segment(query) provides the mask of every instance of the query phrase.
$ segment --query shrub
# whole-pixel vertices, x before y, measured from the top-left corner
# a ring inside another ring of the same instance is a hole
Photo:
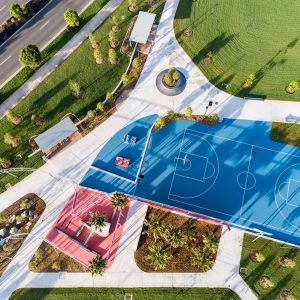
[[[28,265],[29,270],[33,272],[36,271],[37,265],[38,264],[34,261],[30,261]]]
[[[203,238],[204,248],[208,251],[214,254],[217,252],[218,247],[219,243],[218,239],[214,233],[212,232],[211,232],[206,235],[203,235]]]
[[[11,134],[9,133],[5,133],[4,136],[4,143],[9,145],[14,148],[16,148],[21,144],[21,140],[20,137],[15,137]]]
[[[112,29],[109,33],[109,41],[110,45],[112,48],[116,48],[118,46],[119,42],[117,35]]]
[[[118,63],[118,59],[117,54],[115,49],[110,48],[108,54],[110,63],[114,65]]]
[[[119,26],[119,21],[118,19],[114,14],[111,18],[111,22],[113,26],[112,27],[112,31],[116,32],[116,33],[120,31],[121,30]]]
[[[267,289],[273,287],[274,287],[274,283],[270,280],[268,276],[261,276],[259,280],[259,284],[263,289]]]
[[[97,211],[93,213],[90,213],[90,217],[88,221],[88,222],[90,225],[96,227],[94,228],[100,232],[102,232],[102,231],[105,225],[106,217],[105,213],[101,214],[99,213],[101,212]]]
[[[125,194],[117,192],[110,197],[111,206],[115,208],[118,208],[123,209],[127,206],[129,202],[128,198]]]
[[[42,260],[45,254],[45,252],[41,249],[39,249],[41,248],[37,249],[34,255],[34,258],[37,263],[38,261]]]
[[[243,90],[244,89],[247,89],[251,87],[253,84],[255,80],[256,79],[254,74],[250,74],[247,79],[246,79],[242,85]]]
[[[106,265],[106,260],[101,257],[103,256],[98,255],[98,256],[94,258],[89,262],[90,264],[88,268],[88,271],[93,275],[91,276],[98,275],[102,275],[104,272]]]
[[[30,209],[33,205],[32,201],[28,199],[24,199],[20,204],[20,208],[21,210]]]
[[[299,90],[300,86],[299,88],[299,82],[297,81],[291,81],[287,87],[286,88],[286,92],[291,94],[298,90]]]
[[[147,234],[153,237],[153,238],[155,242],[159,240],[160,239],[165,237],[166,229],[166,224],[164,220],[157,215],[153,214],[151,214],[148,219],[145,219],[144,221],[144,225],[148,226]]]
[[[68,26],[73,27],[78,27],[80,24],[80,20],[78,14],[75,10],[69,9],[64,13],[64,19],[68,25]]]
[[[38,126],[42,126],[44,124],[45,120],[45,118],[41,115],[32,114],[31,117],[31,122]]]
[[[24,219],[21,215],[17,215],[16,218],[17,223],[21,223],[25,220]]]
[[[110,104],[114,102],[115,101],[115,97],[111,92],[107,92],[106,97],[107,102]]]
[[[5,115],[8,121],[9,121],[15,125],[16,125],[20,124],[22,120],[21,116],[17,115],[16,115],[10,110],[9,110],[5,112]]]
[[[197,234],[197,229],[195,225],[195,221],[191,219],[190,218],[183,228],[183,232],[184,238],[186,241],[186,246],[188,246],[188,247],[193,244],[192,243],[196,241],[198,233]]]
[[[135,0],[128,0],[129,7],[128,8],[130,12],[133,12],[137,10],[137,1]]]
[[[96,39],[95,35],[93,33],[89,33],[89,39],[91,43],[92,48],[95,49],[99,48],[100,45],[99,44]]]
[[[94,50],[94,57],[97,64],[103,64],[104,60],[103,61],[103,57],[99,48],[95,49]]]
[[[60,271],[61,269],[61,263],[59,261],[55,261],[52,265],[51,268],[56,271]]]
[[[260,252],[257,250],[255,250],[251,252],[250,255],[251,260],[255,262],[263,262],[265,259],[264,255]]]
[[[105,110],[104,104],[102,102],[98,102],[97,104],[97,108],[100,114],[101,113],[102,114]]]
[[[138,57],[137,57],[133,59],[132,63],[132,67],[136,69],[139,69],[140,67],[140,61]]]
[[[128,85],[131,81],[131,79],[129,75],[125,74],[123,74],[121,78],[122,81],[124,86]]]
[[[40,52],[37,46],[35,45],[28,45],[20,51],[19,58],[20,63],[25,66],[27,66],[31,68],[35,68],[39,66],[42,62],[42,57]]]
[[[171,110],[167,112],[167,116],[169,121],[171,121],[175,119],[175,115],[176,116],[174,111]]]
[[[166,121],[164,117],[159,116],[156,120],[155,123],[154,127],[158,129],[159,129],[165,126],[166,125]]]
[[[9,253],[13,251],[14,250],[14,246],[12,242],[9,241],[7,242],[3,245],[3,250],[7,253]]]
[[[183,233],[181,229],[172,225],[171,225],[165,230],[164,237],[167,243],[168,243],[175,249],[183,246],[186,242],[186,241],[184,238]]]
[[[180,78],[180,73],[175,69],[177,68],[172,67],[167,71],[169,72],[165,73],[163,79],[166,85],[170,86],[168,87],[172,87],[176,86]]]
[[[202,121],[203,124],[212,125],[216,125],[219,121],[219,116],[216,114],[211,114],[206,116],[205,116]]]
[[[168,262],[172,259],[172,255],[165,249],[163,248],[161,244],[153,244],[148,247],[149,253],[146,257],[145,255],[145,260],[149,261],[151,266],[153,266],[155,270],[162,270],[166,268]]]
[[[9,12],[11,16],[12,17],[18,20],[25,18],[25,14],[23,10],[19,4],[17,3],[11,3],[9,6]]]
[[[283,290],[281,290],[279,294],[279,299],[282,300],[296,300],[294,296],[293,296],[289,290],[285,289]]]
[[[96,116],[95,112],[93,110],[89,110],[87,113],[87,117],[89,120],[93,120]]]
[[[284,267],[289,268],[294,268],[296,264],[295,261],[290,258],[286,256],[280,256],[279,259],[279,264]]]
[[[12,164],[12,162],[8,159],[4,157],[0,157],[0,166],[5,169],[10,168]]]
[[[189,118],[192,116],[193,112],[191,107],[186,107],[184,110],[184,115]]]
[[[193,252],[193,256],[191,258],[191,264],[196,267],[202,269],[203,271],[207,271],[212,268],[213,262],[211,255],[208,251],[203,251],[203,250],[199,248],[195,248],[191,251]]]
[[[3,212],[0,212],[0,223],[4,223],[7,222],[7,218]]]
[[[83,93],[80,84],[73,80],[70,80],[69,83],[69,87],[72,93],[77,99],[81,98],[81,97]]]

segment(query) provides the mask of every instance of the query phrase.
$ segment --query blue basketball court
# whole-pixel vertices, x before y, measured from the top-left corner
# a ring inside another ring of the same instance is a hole
[[[92,169],[88,172],[82,181],[82,185],[108,192],[120,191],[156,203],[181,209],[227,222],[234,226],[275,239],[300,246],[300,149],[271,141],[269,137],[270,123],[239,120],[224,119],[222,123],[215,126],[207,126],[189,121],[174,121],[162,129],[151,134],[150,141],[145,153],[144,159],[136,159],[139,166],[135,166],[132,176],[136,176],[140,166],[142,176],[138,185],[107,173]],[[138,146],[124,146],[120,136],[116,135],[106,146],[111,152],[111,159],[107,160],[112,162],[116,153],[113,149],[119,149],[119,144],[130,149],[134,155],[143,153]],[[155,116],[150,116],[137,121],[136,125],[153,122]],[[135,122],[122,129],[122,133],[133,130]],[[146,146],[147,135],[143,134],[140,141],[141,145]],[[97,161],[102,157],[100,151]],[[149,129],[150,125],[145,127]]]

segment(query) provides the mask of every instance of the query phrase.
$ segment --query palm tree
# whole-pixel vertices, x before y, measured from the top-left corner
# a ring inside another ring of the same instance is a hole
[[[216,236],[213,232],[210,232],[207,236],[203,235],[203,238],[204,248],[208,250],[214,254],[217,252],[219,242],[217,237]]]
[[[93,275],[91,276],[98,275],[102,275],[104,273],[106,265],[106,260],[101,257],[103,256],[99,255],[89,261],[90,265],[89,264],[88,271]]]
[[[155,242],[160,238],[164,236],[166,227],[165,221],[157,215],[155,214],[151,214],[149,218],[144,220],[144,225],[148,226],[148,234],[152,235],[155,241]]]
[[[98,211],[95,212],[90,214],[91,215],[89,220],[88,223],[93,226],[94,226],[97,231],[102,232],[103,227],[104,229],[106,219],[106,215],[104,213],[102,214]]]
[[[164,239],[165,237],[166,242],[167,242],[174,248],[182,247],[185,243],[186,241],[183,236],[182,230],[172,225],[170,225],[165,232]]]
[[[193,255],[191,259],[191,263],[192,265],[201,269],[204,271],[207,271],[212,267],[213,261],[209,252],[199,248],[195,248],[192,250],[193,254]]]
[[[110,198],[111,206],[115,208],[123,209],[127,206],[129,202],[128,197],[124,194],[119,192],[115,192]]]
[[[153,266],[155,270],[162,270],[166,268],[167,264],[170,260],[172,257],[172,255],[165,249],[163,249],[162,245],[158,243],[159,244],[155,244],[151,245],[148,247],[149,253],[146,257],[145,255],[145,259],[151,263],[149,264]]]

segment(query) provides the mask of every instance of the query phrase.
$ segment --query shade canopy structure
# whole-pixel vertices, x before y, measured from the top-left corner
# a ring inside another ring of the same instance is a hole
[[[148,40],[153,25],[155,20],[156,14],[141,11],[138,16],[136,20],[129,39],[132,42],[134,42],[142,44],[146,44]]]
[[[46,153],[52,148],[67,138],[71,135],[78,131],[78,129],[76,126],[69,117],[67,117],[40,135],[34,139],[36,143],[42,152]]]

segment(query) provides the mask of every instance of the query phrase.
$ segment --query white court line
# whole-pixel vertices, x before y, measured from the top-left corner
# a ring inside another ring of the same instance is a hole
[[[250,219],[245,218],[237,216],[238,215],[233,215],[219,211],[212,209],[207,208],[197,205],[182,201],[174,199],[173,197],[173,199],[169,197],[169,200],[172,201],[181,203],[186,205],[195,207],[209,211],[217,213],[219,213],[226,216],[233,217],[246,221],[265,227],[278,230],[279,231],[281,231],[291,233],[297,236],[300,236],[300,233],[298,233],[294,231],[287,230],[283,228],[274,226],[267,224],[257,222]],[[232,221],[226,220],[222,220],[222,218],[220,218],[220,220],[226,222],[231,222],[232,224],[236,224]],[[177,195],[171,194],[172,195],[178,197]],[[214,218],[218,219],[218,217],[211,217]],[[201,214],[201,212],[196,212],[199,214]],[[236,225],[242,225],[240,224],[236,223],[238,224]],[[207,216],[210,217],[212,216]]]
[[[197,182],[202,182],[203,184],[204,180],[198,179],[191,177],[182,175],[175,172],[175,175],[178,176],[192,180],[199,181]]]
[[[12,57],[10,56],[8,57],[3,61],[0,63],[0,67],[2,65]]]
[[[40,28],[40,30],[41,30],[47,26],[49,24],[50,20],[46,21]]]
[[[300,184],[300,181],[293,179],[289,179],[288,184],[287,196],[286,201],[286,205],[294,206],[295,207],[299,207],[299,205],[297,205],[289,203],[290,190],[291,182],[292,181],[297,183]]]
[[[278,153],[284,154],[286,155],[295,157],[300,158],[300,156],[292,154],[290,154],[286,152],[279,151],[272,149],[256,145],[248,143],[235,140],[225,137],[217,135],[206,133],[203,132],[190,129],[186,129],[186,131],[190,131],[202,134],[202,135],[196,135],[188,132],[187,134],[196,136],[201,137],[206,140],[205,137],[201,136],[204,135],[206,135],[215,137],[226,140],[234,142],[239,144],[243,144],[249,146],[266,150]]]
[[[243,190],[243,194],[241,206],[240,211],[240,216],[242,215],[244,202],[245,198],[245,195],[247,190],[247,186],[249,174],[251,162],[253,149],[253,147],[252,145],[250,152],[248,165],[246,178],[245,182],[245,186]]]

